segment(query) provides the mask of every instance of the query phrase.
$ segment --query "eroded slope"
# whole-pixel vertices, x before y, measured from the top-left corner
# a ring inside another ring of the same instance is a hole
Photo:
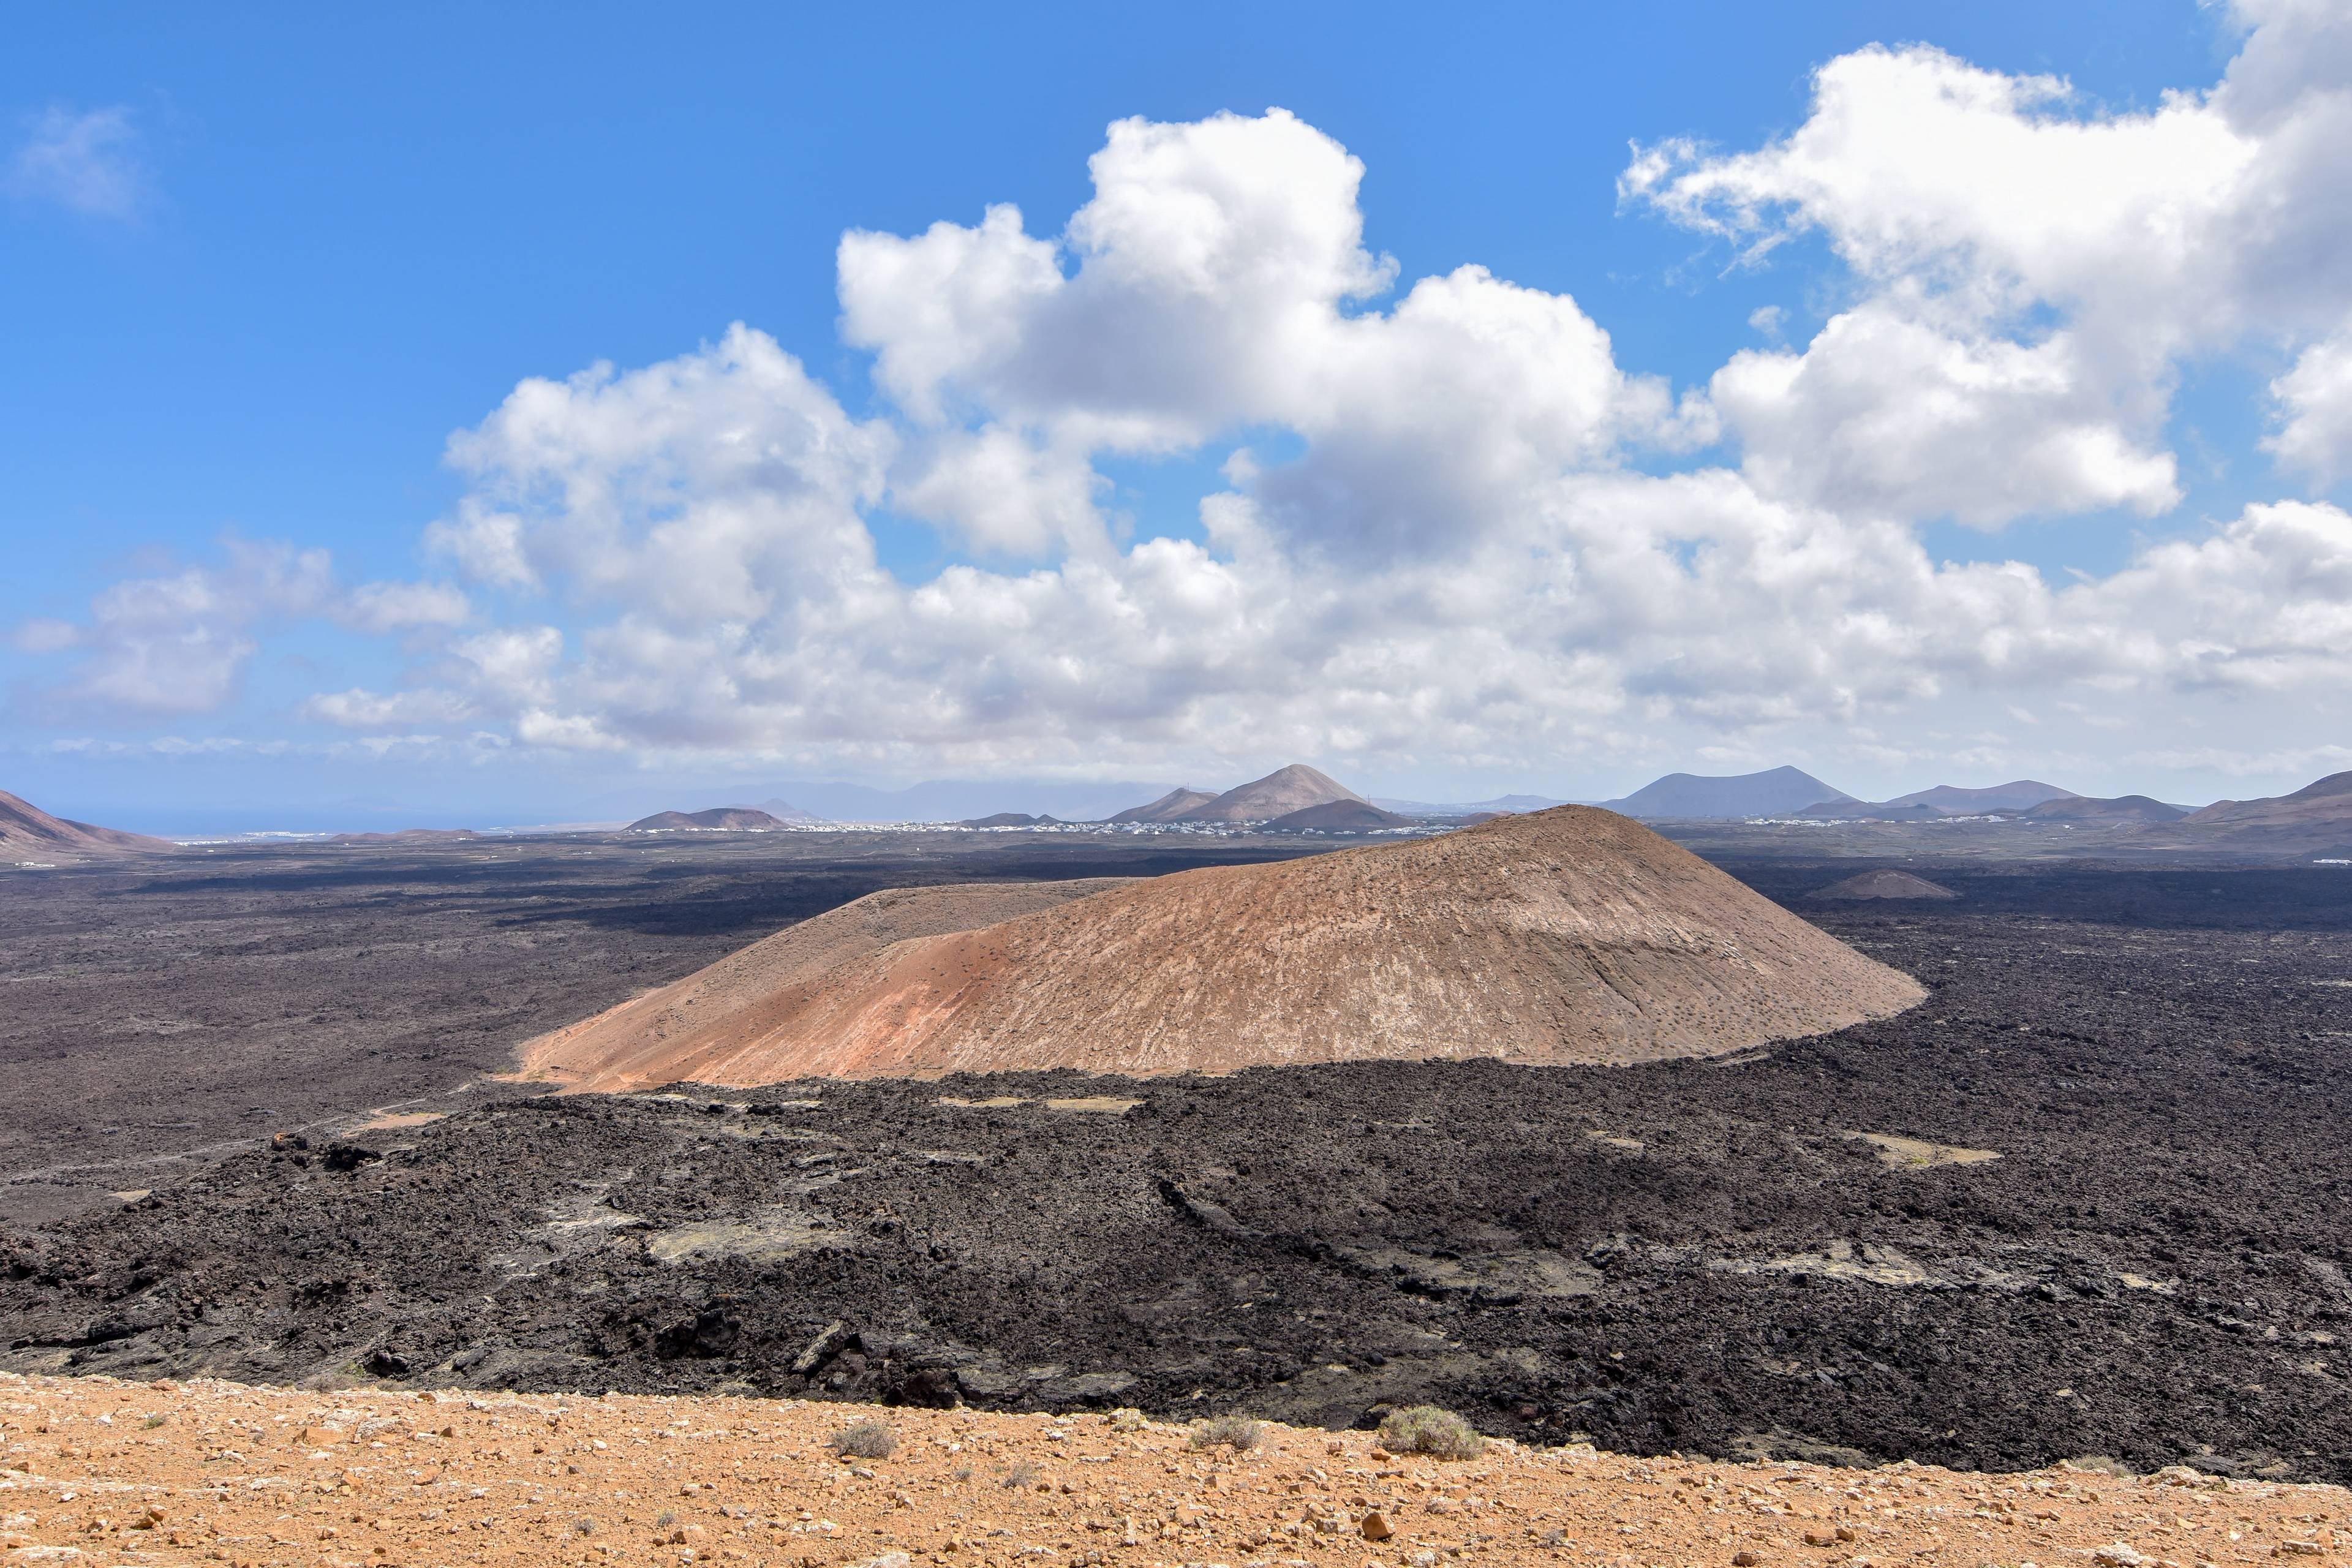
[[[621,1089],[669,1080],[747,1085],[810,1077],[911,1076],[1051,1068],[1141,1075],[1339,1060],[1487,1058],[1534,1063],[1620,1062],[1716,1053],[1839,1027],[1909,1008],[1924,994],[1915,981],[1864,956],[1645,828],[1608,812],[1566,806],[1423,839],[1281,864],[1203,869],[1109,888],[1013,918],[887,942],[862,926],[784,933],[676,985],[530,1046],[524,1066],[590,1089]]]

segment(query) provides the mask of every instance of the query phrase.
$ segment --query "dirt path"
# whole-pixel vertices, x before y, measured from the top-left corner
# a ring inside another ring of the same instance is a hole
[[[2179,1468],[2137,1480],[2069,1468],[2005,1477],[1904,1465],[1872,1470],[1620,1458],[1578,1447],[1534,1451],[1500,1441],[1464,1462],[1387,1455],[1371,1436],[1265,1426],[1249,1452],[1193,1448],[1187,1428],[1120,1415],[1017,1416],[739,1399],[277,1391],[212,1382],[141,1384],[0,1374],[0,1563],[434,1564],[731,1563],[806,1568],[821,1565],[1333,1564],[1451,1568],[1456,1562],[1767,1566],[1784,1563],[2128,1565],[2340,1561],[2352,1542],[2352,1494],[2340,1488],[2219,1479]],[[861,1419],[887,1426],[897,1446],[888,1458],[838,1458],[831,1440]]]

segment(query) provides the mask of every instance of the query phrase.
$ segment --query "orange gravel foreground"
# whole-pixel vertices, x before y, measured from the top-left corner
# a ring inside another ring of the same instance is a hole
[[[2352,1531],[2352,1496],[2341,1488],[2220,1480],[2180,1468],[2134,1480],[2074,1468],[1994,1478],[1904,1465],[1863,1472],[1790,1463],[1723,1464],[1491,1445],[1482,1458],[1457,1463],[1386,1455],[1370,1436],[1266,1426],[1252,1452],[1192,1449],[1187,1428],[1121,1415],[1017,1416],[740,1399],[303,1391],[0,1375],[0,1564],[218,1562],[238,1564],[680,1563],[833,1564],[1340,1564],[1451,1568],[1452,1563],[1767,1564],[2137,1564],[2339,1560],[2336,1531]],[[836,1458],[829,1439],[860,1419],[886,1423],[898,1445],[887,1459]]]

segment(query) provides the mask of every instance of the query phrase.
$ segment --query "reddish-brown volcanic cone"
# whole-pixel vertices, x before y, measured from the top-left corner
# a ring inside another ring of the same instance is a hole
[[[525,1065],[591,1089],[683,1080],[741,1086],[810,1077],[916,1076],[1050,1068],[1144,1074],[1368,1058],[1493,1058],[1532,1063],[1596,1063],[1716,1053],[1841,1026],[1911,1007],[1925,992],[1635,823],[1602,810],[1568,807],[1496,820],[1440,837],[1277,864],[1203,869],[1125,884],[977,929],[949,930],[860,950],[850,933],[861,903],[786,931],[696,976],[526,1047]]]

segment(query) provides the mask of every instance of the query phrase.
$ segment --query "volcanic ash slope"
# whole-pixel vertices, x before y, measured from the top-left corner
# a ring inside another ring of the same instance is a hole
[[[1490,1058],[1553,1065],[1714,1054],[1891,1015],[1921,1001],[1925,992],[1628,818],[1574,806],[1497,820],[1438,837],[1283,863],[1195,870],[1146,880],[1069,885],[1089,895],[952,931],[951,895],[968,918],[1013,890],[966,887],[876,895],[782,932],[693,976],[525,1047],[524,1066],[583,1089],[623,1089],[674,1080],[743,1086],[812,1077],[914,1076],[1058,1068],[1139,1075],[1368,1058]],[[865,907],[895,898],[902,916],[877,923]],[[1016,890],[1044,905],[1052,886]]]

